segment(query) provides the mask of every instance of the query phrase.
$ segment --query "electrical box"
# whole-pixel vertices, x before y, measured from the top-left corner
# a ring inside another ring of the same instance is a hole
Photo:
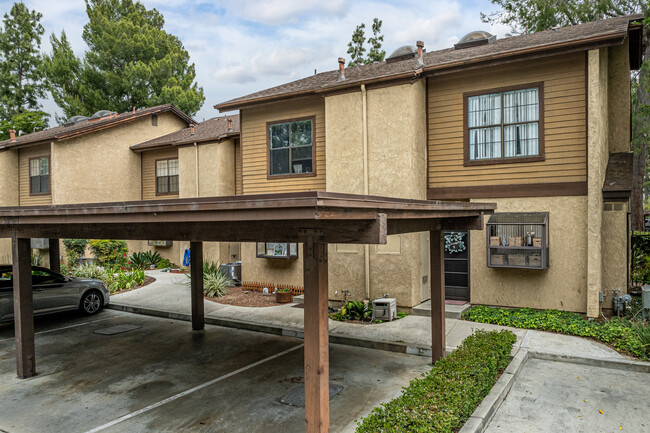
[[[373,312],[372,317],[373,321],[379,320],[386,321],[392,321],[397,315],[397,307],[395,298],[380,298],[372,301]]]

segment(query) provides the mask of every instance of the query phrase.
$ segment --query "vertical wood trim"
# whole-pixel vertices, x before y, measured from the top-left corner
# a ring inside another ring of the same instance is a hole
[[[192,322],[192,330],[203,330],[205,321],[204,317],[203,278],[203,246],[202,242],[190,242],[190,256],[191,286],[191,300]]]
[[[432,362],[434,363],[446,356],[445,311],[445,289],[444,266],[444,255],[441,229],[439,225],[437,229],[430,231],[430,264],[431,286],[431,320],[432,342]]]
[[[12,238],[13,264],[13,282],[15,334],[17,373],[18,377],[23,378],[33,377],[36,373],[35,364],[34,325],[31,267],[31,247],[29,238]]]
[[[304,336],[305,346],[304,353],[306,433],[325,433],[329,431],[329,358],[328,335],[328,277],[327,244],[310,242],[304,243],[304,279],[305,297],[304,320]]]
[[[59,239],[49,239],[49,257],[50,269],[55,272],[60,273],[60,248]]]

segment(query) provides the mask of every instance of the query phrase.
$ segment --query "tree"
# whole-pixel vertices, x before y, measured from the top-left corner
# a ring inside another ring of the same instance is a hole
[[[489,14],[481,14],[481,18],[484,22],[492,24],[500,23],[510,26],[514,34],[537,32],[560,26],[574,25],[599,19],[629,14],[638,12],[640,9],[638,0],[490,0],[493,4],[498,5],[502,10]]]
[[[382,21],[374,17],[372,28],[373,36],[366,41],[371,45],[366,58],[364,54],[367,50],[364,44],[366,43],[365,30],[365,23],[358,25],[352,35],[352,39],[348,44],[348,53],[351,59],[349,63],[350,67],[362,64],[367,64],[384,61],[385,55],[385,51],[380,49],[384,38],[381,32]]]
[[[45,96],[46,87],[43,81],[43,59],[40,53],[41,39],[45,28],[39,23],[43,15],[35,11],[31,11],[22,3],[14,3],[10,11],[4,15],[3,24],[0,34],[0,139],[5,139],[9,137],[9,129],[15,129],[19,134],[26,133],[46,128],[48,114],[40,110],[38,99]]]
[[[46,69],[54,99],[68,117],[75,115],[90,115],[99,110],[128,111],[133,108],[143,108],[171,102],[192,116],[201,108],[205,99],[202,88],[197,85],[195,67],[179,39],[163,30],[164,18],[156,9],[149,10],[137,0],[86,0],[86,11],[90,21],[84,26],[83,39],[89,47],[81,60],[76,57],[64,32],[59,39],[52,35],[52,54],[46,60]]]

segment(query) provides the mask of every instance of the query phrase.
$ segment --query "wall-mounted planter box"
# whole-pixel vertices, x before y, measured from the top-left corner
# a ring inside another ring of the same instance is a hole
[[[549,246],[548,223],[549,217],[548,213],[495,213],[490,218],[487,224],[486,234],[487,266],[491,268],[509,268],[546,270],[549,266]]]

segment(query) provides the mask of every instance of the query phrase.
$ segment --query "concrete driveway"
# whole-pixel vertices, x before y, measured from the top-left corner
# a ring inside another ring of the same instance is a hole
[[[36,319],[36,335],[37,377],[25,380],[16,379],[13,325],[0,325],[0,430],[7,432],[164,432],[304,432],[304,408],[283,404],[279,400],[303,386],[303,345],[299,339],[207,325],[203,332],[191,332],[190,323],[107,310],[92,318],[81,318],[73,314]],[[332,344],[330,348],[331,384],[344,387],[331,401],[331,432],[355,431],[354,420],[368,413],[373,407],[398,395],[402,386],[428,369],[429,358]],[[129,325],[136,329],[112,335],[102,335],[95,332],[111,332],[119,325]]]

